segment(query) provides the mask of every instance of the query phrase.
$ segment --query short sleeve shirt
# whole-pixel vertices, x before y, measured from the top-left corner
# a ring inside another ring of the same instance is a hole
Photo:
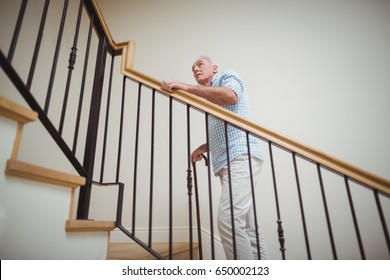
[[[248,96],[246,92],[244,84],[238,74],[231,70],[226,70],[215,75],[214,76],[210,86],[219,86],[231,88],[236,93],[238,100],[235,105],[221,106],[249,120],[252,118],[251,108],[250,108]],[[209,149],[212,160],[214,174],[217,175],[220,170],[227,165],[227,154],[225,130],[225,123],[222,121],[213,117],[209,117],[208,121],[209,129]],[[229,152],[229,159],[230,161],[243,154],[249,154],[247,143],[247,136],[246,132],[234,127],[230,125],[227,125]],[[249,135],[250,154],[258,159],[263,160],[263,153],[259,139]]]

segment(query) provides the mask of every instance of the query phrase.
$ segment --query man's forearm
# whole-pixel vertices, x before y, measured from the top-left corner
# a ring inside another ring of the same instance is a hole
[[[172,81],[162,81],[162,89],[169,91],[176,89],[183,90],[190,93],[203,98],[218,105],[233,105],[237,103],[238,98],[236,93],[231,89],[227,87],[216,86],[192,85],[179,82],[174,80]]]
[[[236,103],[237,101],[237,96],[235,92],[231,89],[226,87],[202,86],[198,85],[187,85],[184,90],[195,95],[206,99],[209,101],[214,103],[218,105],[232,105]]]

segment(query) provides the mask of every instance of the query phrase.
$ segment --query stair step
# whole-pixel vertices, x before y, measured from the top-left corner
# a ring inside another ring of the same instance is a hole
[[[77,188],[85,184],[85,178],[80,176],[70,174],[46,168],[31,164],[16,160],[8,160],[7,163],[5,172],[7,175],[14,176],[26,179],[35,180],[41,182],[49,183],[57,185],[62,186],[73,188]]]
[[[148,252],[142,247],[136,243],[109,243],[108,258],[110,260],[155,260],[156,258]],[[189,243],[187,242],[178,242],[172,244],[172,249],[173,253],[172,256],[174,260],[190,260]],[[164,243],[152,243],[152,249],[157,252],[165,259],[169,259],[169,243]],[[193,247],[193,259],[198,259],[198,244],[194,242]]]
[[[95,232],[99,231],[103,232],[106,231],[110,232],[116,228],[116,223],[113,221],[109,221],[87,220],[75,220],[71,219],[73,220],[67,220],[65,226],[66,233],[67,232]]]
[[[35,121],[36,121],[38,117],[37,113],[14,102],[7,99],[1,96],[0,97],[0,115],[11,119],[21,123],[24,124],[28,122]]]

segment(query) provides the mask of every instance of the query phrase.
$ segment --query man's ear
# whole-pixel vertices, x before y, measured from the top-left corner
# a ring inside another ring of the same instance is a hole
[[[213,68],[213,72],[214,74],[218,73],[218,65],[214,65]]]

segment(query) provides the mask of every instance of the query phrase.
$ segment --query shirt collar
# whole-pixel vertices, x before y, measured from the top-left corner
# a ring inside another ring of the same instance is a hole
[[[219,74],[218,73],[214,74],[214,75],[210,84],[210,86],[213,86]]]

